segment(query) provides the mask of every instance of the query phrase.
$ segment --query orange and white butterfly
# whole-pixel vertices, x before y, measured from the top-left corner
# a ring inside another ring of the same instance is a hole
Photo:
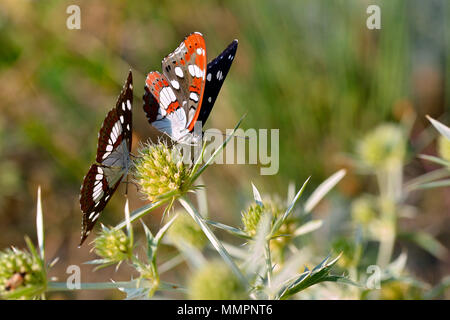
[[[151,125],[169,136],[176,142],[190,144],[196,144],[202,140],[202,132],[197,132],[193,129],[198,122],[202,125],[206,122],[226,76],[234,59],[239,41],[235,40],[218,56],[207,65],[205,41],[201,33],[195,32],[186,37],[176,50],[162,60],[162,74],[156,71],[150,72],[146,77],[144,100],[144,110]]]

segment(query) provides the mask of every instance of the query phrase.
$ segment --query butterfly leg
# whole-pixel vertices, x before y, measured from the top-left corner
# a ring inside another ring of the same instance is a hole
[[[132,181],[128,181],[128,177],[127,176],[127,181],[122,181],[122,183],[126,184],[126,193],[127,195],[128,184],[134,185],[136,187],[136,191],[139,192],[140,190],[139,185]]]
[[[144,158],[142,156],[134,155],[133,153],[129,153],[129,154],[132,158],[139,159]]]

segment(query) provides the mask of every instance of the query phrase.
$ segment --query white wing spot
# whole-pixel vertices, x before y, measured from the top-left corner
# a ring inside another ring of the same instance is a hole
[[[211,102],[212,100],[212,98],[210,96],[208,99],[208,102]]]
[[[198,55],[202,55],[203,53],[202,49],[201,48],[197,48],[197,53]]]
[[[124,123],[124,118],[122,114],[120,117],[121,124],[122,123]]]
[[[102,185],[103,184],[99,183],[96,185],[95,186],[93,190],[94,195],[96,193],[100,190],[102,190]]]
[[[221,70],[218,71],[216,76],[219,81],[223,79],[223,75]]]
[[[164,87],[160,92],[160,103],[164,109],[167,109],[171,102],[176,101],[176,97],[173,91],[170,87]]]
[[[196,76],[195,71],[194,65],[189,65],[188,68],[188,70],[191,75],[191,76],[195,77]]]
[[[169,94],[169,97],[171,101],[172,102],[176,101],[176,97],[172,89],[173,88],[168,87],[167,90]]]
[[[95,202],[102,194],[102,190],[101,188],[96,190],[93,193],[93,198]]]
[[[171,83],[172,87],[177,90],[180,88],[179,82],[176,80],[172,80]]]
[[[126,110],[125,104],[126,103],[122,102],[122,110],[126,111],[124,110]]]
[[[210,72],[207,76],[207,81],[211,81],[212,76]]]
[[[203,75],[203,73],[201,69],[196,65],[194,67],[195,75],[197,78],[201,78]]]
[[[194,100],[192,101],[198,102],[198,96],[195,92],[191,92],[189,98],[190,96],[190,99]]]
[[[127,106],[128,110],[131,110],[131,104],[130,100],[127,100]]]
[[[183,78],[184,76],[182,69],[179,67],[175,67],[175,70],[174,68],[175,73],[179,78]]]

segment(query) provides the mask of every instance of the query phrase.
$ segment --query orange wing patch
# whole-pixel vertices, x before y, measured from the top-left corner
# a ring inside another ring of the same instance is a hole
[[[197,104],[195,112],[193,116],[189,118],[189,124],[187,128],[189,131],[193,131],[194,126],[200,112],[205,84],[206,62],[206,48],[204,39],[202,35],[198,33],[193,33],[186,38],[184,42],[188,53],[185,54],[185,59],[196,66],[201,72],[194,72],[195,76],[193,76],[192,83],[189,87],[189,97],[192,97],[192,100]],[[195,61],[190,61],[191,55],[195,55]]]
[[[146,85],[150,90],[150,91],[159,104],[161,108],[163,108],[166,113],[171,113],[179,108],[179,103],[176,99],[175,95],[164,75],[163,75],[158,72],[150,72],[147,76],[146,81]]]

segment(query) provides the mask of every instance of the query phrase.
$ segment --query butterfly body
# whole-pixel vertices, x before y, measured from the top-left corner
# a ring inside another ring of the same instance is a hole
[[[221,54],[208,64],[206,62],[206,51],[205,42],[201,33],[192,33],[173,52],[163,59],[162,64],[163,74],[153,71],[148,74],[145,85],[144,104],[144,110],[150,123],[160,131],[168,135],[176,142],[188,144],[198,144],[202,139],[202,130],[194,130],[197,124],[203,125],[208,117],[236,53],[238,41],[234,40]]]
[[[130,155],[132,143],[132,111],[131,111],[133,96],[132,75],[130,70],[127,80],[117,101],[116,107],[109,111],[103,123],[99,133],[96,160],[97,163],[92,164],[88,172],[84,178],[80,193],[80,206],[83,213],[82,232],[80,245],[83,243],[93,228],[101,213],[123,179],[127,175],[131,165]]]

